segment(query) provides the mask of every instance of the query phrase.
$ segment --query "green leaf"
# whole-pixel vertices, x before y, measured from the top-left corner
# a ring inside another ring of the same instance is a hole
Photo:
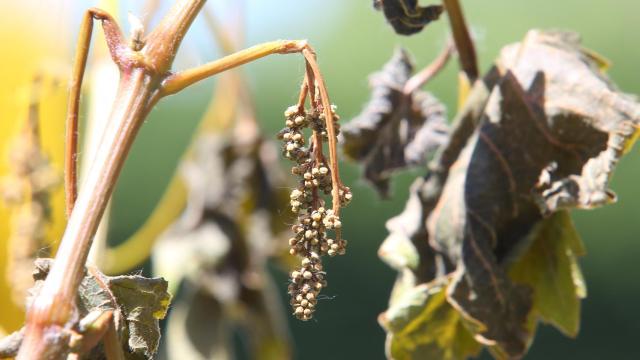
[[[466,328],[460,315],[446,300],[445,287],[441,285],[425,284],[409,290],[402,296],[384,313],[380,317],[381,324],[387,331],[387,357],[398,360],[423,359],[456,360],[477,355],[482,348],[481,344],[475,341],[470,333]]]
[[[552,324],[568,336],[575,337],[579,331],[580,317],[580,300],[587,294],[577,260],[577,256],[583,254],[582,243],[569,215],[565,210],[554,214],[537,225],[531,234],[532,240],[530,247],[518,262],[514,263],[508,273],[514,282],[529,285],[534,291],[533,297],[534,303],[532,311],[538,314],[542,320]]]

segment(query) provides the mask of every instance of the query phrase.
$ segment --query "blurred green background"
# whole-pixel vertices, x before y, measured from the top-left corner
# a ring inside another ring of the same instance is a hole
[[[593,211],[575,211],[573,216],[589,252],[581,261],[590,293],[583,304],[581,333],[576,340],[566,338],[550,326],[542,326],[527,359],[639,359],[640,312],[635,308],[640,302],[640,287],[635,280],[640,271],[640,150],[637,146],[618,166],[612,186],[619,196],[619,203]],[[385,221],[402,210],[410,183],[421,171],[402,174],[394,180],[392,200],[382,201],[359,177],[359,168],[345,162],[346,183],[352,185],[355,201],[344,211],[345,238],[349,240],[348,255],[327,260],[329,287],[324,294],[334,297],[322,303],[314,321],[302,323],[290,316],[290,326],[296,345],[296,359],[383,359],[384,333],[377,323],[377,315],[384,310],[396,274],[377,258],[377,248],[386,235]],[[316,49],[332,98],[345,122],[359,113],[369,94],[367,76],[381,67],[390,57],[395,46],[406,46],[412,52],[417,67],[422,67],[433,59],[445,43],[448,32],[446,17],[411,38],[396,36],[380,14],[373,10],[370,0],[289,0],[253,1],[247,4],[247,45],[270,40],[307,38]],[[640,0],[597,1],[593,0],[475,1],[462,1],[469,23],[476,37],[481,69],[488,69],[502,45],[520,40],[529,28],[556,28],[575,30],[583,36],[584,45],[612,60],[610,75],[625,92],[640,94]],[[115,244],[126,238],[145,220],[159,198],[206,104],[214,79],[161,102],[143,127],[124,170],[115,195],[110,240]],[[295,102],[304,69],[300,56],[278,55],[243,67],[254,91],[259,118],[268,137],[281,128],[283,110]],[[178,59],[178,67],[187,67],[213,59],[219,55],[200,18],[189,35]],[[456,62],[426,87],[453,109],[456,101]],[[287,275],[274,270],[281,296],[286,301]],[[211,2],[215,10],[219,2]]]

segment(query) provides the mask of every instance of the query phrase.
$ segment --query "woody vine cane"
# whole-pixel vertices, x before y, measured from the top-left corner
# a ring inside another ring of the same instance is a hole
[[[335,124],[329,96],[312,49],[306,41],[284,40],[261,44],[198,67],[175,73],[170,70],[177,51],[190,25],[204,4],[205,0],[179,0],[154,30],[146,38],[141,27],[135,30],[130,42],[126,41],[118,25],[108,13],[98,9],[89,9],[85,15],[81,27],[71,86],[67,124],[67,134],[65,188],[67,192],[67,206],[69,220],[53,266],[41,290],[28,308],[25,337],[17,359],[63,358],[68,344],[62,340],[74,319],[74,302],[77,290],[84,273],[84,268],[91,242],[130,148],[142,123],[155,104],[163,97],[174,94],[199,81],[224,71],[272,54],[302,53],[307,65],[306,81],[302,88],[300,98],[303,105],[307,94],[311,95],[311,112],[324,120],[329,154],[328,166],[330,170],[333,222],[339,221],[341,200],[349,198],[348,190],[340,181],[337,161]],[[94,20],[99,20],[102,24],[110,53],[121,74],[118,92],[110,115],[109,124],[86,180],[76,198],[76,181],[77,127],[80,91],[90,43]],[[321,139],[315,134],[313,160],[322,159]]]

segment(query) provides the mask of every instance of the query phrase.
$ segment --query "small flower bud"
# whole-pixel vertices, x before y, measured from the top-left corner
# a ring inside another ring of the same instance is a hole
[[[296,105],[294,105],[289,107],[285,110],[284,115],[286,117],[290,117],[297,113],[298,111],[298,106]]]

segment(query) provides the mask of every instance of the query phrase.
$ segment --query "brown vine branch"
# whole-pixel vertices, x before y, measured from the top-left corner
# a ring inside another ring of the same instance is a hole
[[[336,216],[339,216],[341,206],[339,192],[342,185],[339,175],[337,156],[337,138],[333,116],[331,109],[331,104],[326,86],[318,65],[316,59],[315,53],[311,47],[307,46],[302,50],[302,53],[313,72],[316,84],[319,92],[325,118],[328,136],[328,140],[330,167],[333,187],[332,188],[332,208]]]
[[[475,48],[467,27],[461,7],[458,0],[442,0],[449,18],[449,19],[452,32],[457,51],[459,55],[459,59],[462,70],[465,74],[471,85],[478,78],[479,73]]]
[[[80,102],[81,89],[86,66],[92,33],[94,20],[101,20],[105,34],[111,41],[109,44],[113,54],[112,46],[122,43],[121,33],[113,18],[107,13],[99,9],[92,8],[88,10],[84,15],[79,33],[76,55],[74,61],[72,77],[70,83],[70,90],[66,122],[65,147],[65,171],[64,179],[66,199],[66,208],[67,218],[71,214],[77,195],[77,164],[78,142],[78,118]]]
[[[448,42],[447,44],[435,60],[422,70],[411,77],[405,84],[403,91],[404,94],[409,95],[419,88],[423,86],[436,76],[446,65],[455,48],[452,42]]]
[[[193,19],[204,4],[204,0],[178,0],[153,34],[148,37],[147,45],[141,52],[128,48],[118,27],[108,14],[96,9],[90,9],[85,15],[81,28],[78,52],[70,102],[70,115],[68,120],[71,136],[76,136],[79,92],[90,38],[94,19],[101,20],[111,55],[121,72],[120,84],[107,129],[82,190],[78,195],[75,205],[76,210],[71,213],[55,262],[41,290],[27,310],[26,334],[17,359],[26,359],[60,358],[64,356],[67,346],[62,340],[67,322],[71,320],[74,312],[76,292],[83,275],[86,260],[92,240],[114,187],[121,168],[138,129],[156,100],[158,85],[172,62],[179,45]],[[73,200],[75,191],[75,163],[68,161],[70,171],[66,182]],[[71,160],[74,153],[72,141],[66,160]],[[70,208],[75,203],[72,199],[68,204]]]

